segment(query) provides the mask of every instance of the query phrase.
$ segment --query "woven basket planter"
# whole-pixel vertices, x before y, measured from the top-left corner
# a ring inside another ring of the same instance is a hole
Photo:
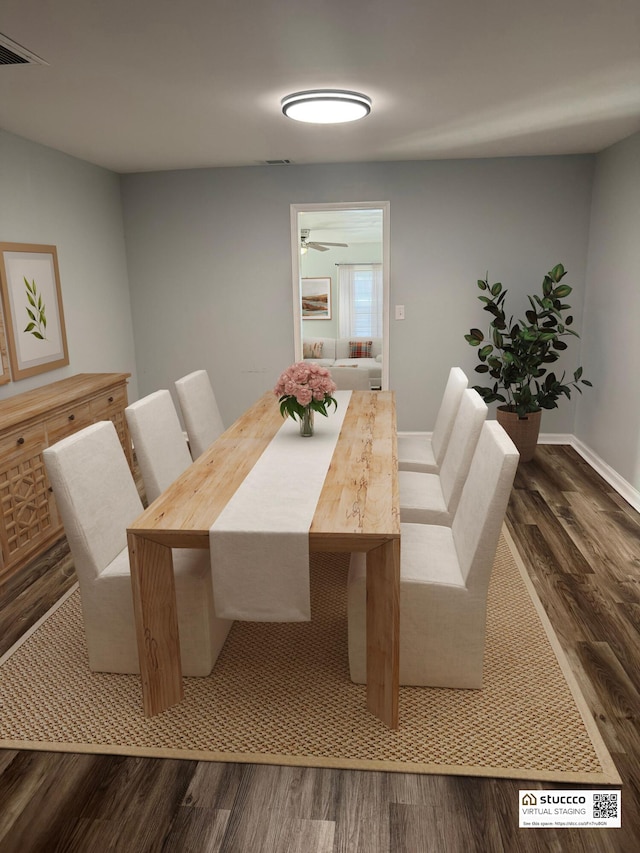
[[[533,458],[537,444],[540,429],[541,411],[530,413],[520,418],[517,413],[510,411],[504,406],[498,406],[496,414],[497,420],[507,433],[520,453],[520,461],[527,462]]]

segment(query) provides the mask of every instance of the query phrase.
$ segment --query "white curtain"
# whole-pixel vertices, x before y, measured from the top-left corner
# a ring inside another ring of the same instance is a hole
[[[358,265],[352,264],[341,264],[338,269],[339,313],[339,336],[343,338],[350,337],[382,337],[383,315],[383,280],[381,264]]]

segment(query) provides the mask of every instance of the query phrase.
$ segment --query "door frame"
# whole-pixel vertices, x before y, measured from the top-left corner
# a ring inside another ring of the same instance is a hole
[[[295,361],[302,361],[302,329],[300,275],[300,255],[298,217],[298,213],[333,210],[366,210],[371,209],[382,210],[383,218],[382,250],[383,258],[383,315],[382,368],[381,389],[387,391],[389,387],[389,334],[390,272],[390,231],[389,227],[390,209],[390,201],[379,201],[361,202],[336,202],[297,204],[290,204],[291,248],[293,300],[294,340]]]

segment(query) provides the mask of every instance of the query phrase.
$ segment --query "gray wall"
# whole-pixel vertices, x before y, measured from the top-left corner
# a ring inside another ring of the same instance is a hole
[[[636,489],[640,490],[640,283],[640,134],[636,134],[598,155],[594,181],[583,339],[585,376],[593,381],[594,387],[578,401],[575,434]]]
[[[57,249],[70,362],[68,366],[0,386],[0,399],[80,372],[131,372],[130,399],[137,397],[132,328],[125,251],[119,177],[108,171],[7,133],[0,130],[0,241],[55,245]]]
[[[294,357],[289,211],[290,203],[390,201],[391,270],[390,386],[396,390],[399,429],[431,429],[449,368],[455,363],[472,373],[477,359],[463,337],[470,326],[485,322],[475,281],[486,273],[509,288],[514,314],[526,309],[525,293],[538,288],[546,271],[560,261],[570,270],[566,281],[575,288],[570,300],[580,329],[584,294],[593,156],[215,169],[129,175],[122,177],[125,228],[140,394],[168,386],[183,373],[202,367],[210,372],[225,422],[229,423],[270,386]],[[544,432],[573,432],[575,400],[544,414]],[[580,341],[567,351],[566,366],[572,370],[579,362]],[[405,304],[406,321],[393,320],[393,304]]]

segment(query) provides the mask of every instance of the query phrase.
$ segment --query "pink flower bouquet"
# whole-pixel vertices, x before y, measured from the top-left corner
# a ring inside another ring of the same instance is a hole
[[[336,410],[337,402],[332,395],[338,388],[331,378],[329,370],[313,362],[297,362],[282,373],[274,389],[275,395],[279,397],[280,411],[283,417],[288,416],[295,420],[297,415],[302,421],[306,410],[311,410],[327,416],[327,406],[332,404]]]

